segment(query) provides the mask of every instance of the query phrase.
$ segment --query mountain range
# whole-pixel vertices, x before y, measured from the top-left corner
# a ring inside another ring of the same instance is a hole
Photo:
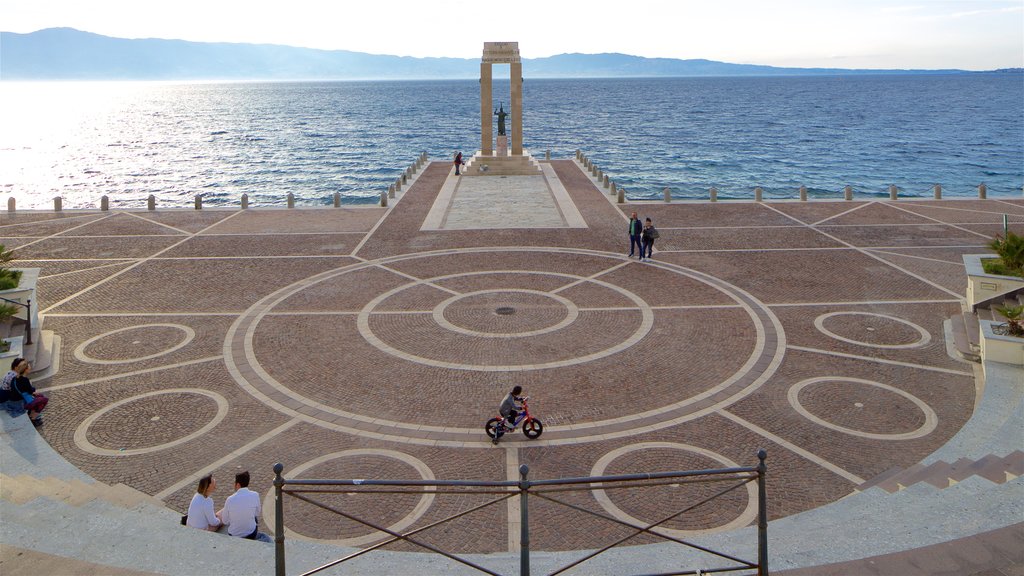
[[[473,79],[479,78],[479,59],[423,58],[376,55],[343,50],[323,50],[264,44],[213,43],[160,39],[127,39],[110,37],[68,28],[51,28],[25,34],[0,32],[0,80],[349,80],[372,79]],[[719,62],[701,59],[646,58],[622,54],[580,54],[576,53],[524,60],[524,76],[532,78],[736,76],[968,73],[960,70],[860,70],[829,68],[789,68]]]

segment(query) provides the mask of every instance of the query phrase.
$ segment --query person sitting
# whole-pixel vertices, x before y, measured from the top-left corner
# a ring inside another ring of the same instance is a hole
[[[216,482],[211,473],[199,479],[196,495],[194,494],[188,509],[186,526],[215,532],[223,526],[220,512],[214,512],[214,501],[210,495],[216,488]]]
[[[11,415],[13,417],[20,416],[24,411],[23,399],[19,397],[15,397],[11,394],[12,390],[12,386],[18,375],[15,369],[24,359],[19,357],[12,361],[11,368],[0,381],[0,401]],[[9,406],[7,402],[17,400],[17,405],[13,401]]]
[[[13,367],[17,375],[11,385],[7,403],[8,412],[13,416],[17,416],[26,411],[34,427],[38,427],[43,424],[40,415],[48,402],[48,397],[36,391],[27,375],[31,370],[31,364],[22,358]],[[22,405],[18,406],[19,400]]]
[[[235,492],[225,500],[225,504],[221,511],[221,521],[228,526],[228,534],[232,536],[265,542],[271,542],[270,536],[258,531],[258,519],[261,513],[261,503],[259,494],[248,489],[250,475],[248,470],[235,475]]]

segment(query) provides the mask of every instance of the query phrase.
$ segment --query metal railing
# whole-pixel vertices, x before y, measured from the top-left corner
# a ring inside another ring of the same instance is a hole
[[[25,345],[32,345],[32,327],[31,300],[27,300],[27,303],[0,297],[1,300],[9,304],[21,306],[26,308],[26,336]]]
[[[552,576],[562,573],[641,535],[651,536],[694,549],[730,563],[716,568],[686,569],[662,573],[658,576],[753,571],[759,576],[768,576],[765,449],[757,452],[758,466],[717,469],[539,480],[529,481],[527,465],[520,466],[520,480],[496,481],[435,480],[357,480],[287,479],[282,476],[283,464],[275,464],[275,572],[277,576],[286,575],[285,552],[284,496],[289,496],[387,535],[383,541],[304,572],[303,576],[315,574],[396,542],[401,541],[443,556],[482,573],[497,576],[501,574],[418,538],[423,532],[514,498],[519,497],[520,553],[519,576],[530,576],[530,543],[529,500],[531,496],[627,528],[628,535],[616,538],[608,544],[548,573]],[[757,560],[746,560],[687,541],[660,530],[663,525],[751,483],[757,482]],[[372,494],[382,498],[388,495],[485,495],[490,497],[488,501],[403,533],[384,527],[373,521],[357,517],[335,506],[316,500],[318,494]],[[562,493],[630,488],[635,489],[659,486],[697,483],[722,485],[713,495],[688,504],[681,510],[666,514],[652,523],[640,525],[566,501],[555,495]]]

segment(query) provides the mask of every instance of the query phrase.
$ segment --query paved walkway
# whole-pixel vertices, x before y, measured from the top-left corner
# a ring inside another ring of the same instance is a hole
[[[292,477],[505,479],[528,463],[533,479],[754,464],[758,447],[769,450],[769,514],[773,521],[835,502],[888,471],[912,467],[951,439],[971,416],[978,390],[973,366],[948,356],[942,321],[959,311],[965,284],[961,254],[980,252],[1008,213],[1013,228],[1024,234],[1022,200],[774,203],[642,203],[618,207],[572,160],[545,163],[547,208],[507,206],[505,220],[520,223],[560,215],[551,227],[503,225],[501,219],[473,218],[470,196],[446,203],[441,195],[458,187],[446,163],[429,164],[391,207],[306,210],[227,210],[90,213],[21,213],[0,217],[0,242],[15,250],[22,266],[43,268],[39,286],[46,327],[63,338],[59,373],[38,385],[52,397],[42,434],[66,459],[102,482],[128,484],[184,511],[199,477],[213,471],[222,487],[214,497],[221,503],[235,471],[252,470],[254,489],[268,495],[275,461]],[[533,549],[561,551],[600,547],[620,532],[591,518],[541,503],[531,509]],[[514,552],[518,546],[515,510],[491,507],[430,535],[429,540],[466,553]],[[377,499],[340,493],[329,502],[394,527],[422,527],[474,504],[440,497]],[[481,429],[509,387],[523,385],[546,429],[541,439],[509,438],[493,448]],[[579,504],[624,519],[650,520],[700,494],[690,485],[672,485],[638,495],[580,496]],[[380,541],[380,535],[300,502],[287,510],[289,537],[353,546]],[[751,500],[743,493],[708,510],[666,523],[670,534],[689,537],[729,530],[751,523]],[[661,231],[652,263],[627,259],[626,212],[652,218]]]

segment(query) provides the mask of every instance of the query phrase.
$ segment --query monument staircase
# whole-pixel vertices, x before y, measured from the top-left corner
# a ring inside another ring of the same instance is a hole
[[[463,174],[467,176],[504,176],[513,175],[517,176],[542,175],[542,170],[538,161],[533,158],[528,151],[524,150],[522,155],[499,154],[489,155],[483,155],[481,151],[477,151],[464,167]]]

